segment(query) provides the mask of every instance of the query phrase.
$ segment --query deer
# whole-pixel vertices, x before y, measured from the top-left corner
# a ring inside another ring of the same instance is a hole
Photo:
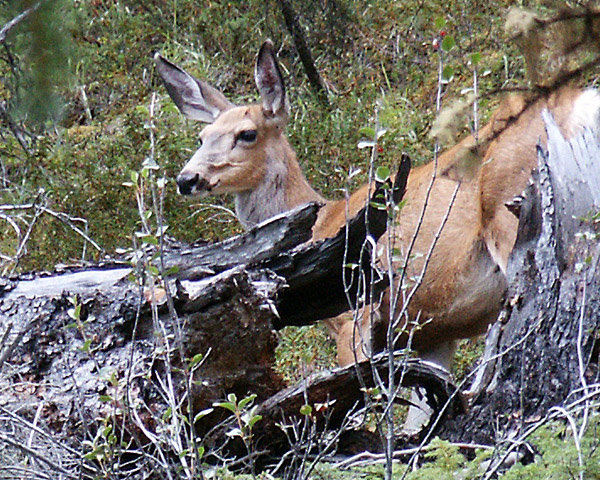
[[[413,240],[412,259],[407,264],[405,278],[418,277],[419,284],[405,310],[405,323],[420,323],[409,333],[401,335],[395,347],[403,347],[409,342],[419,357],[449,370],[458,340],[482,335],[499,315],[507,288],[506,271],[509,256],[516,239],[518,220],[506,205],[523,192],[537,163],[536,144],[546,142],[542,111],[550,111],[565,137],[570,138],[586,127],[598,129],[600,122],[600,95],[596,90],[565,87],[531,101],[522,94],[505,97],[485,126],[442,153],[436,161],[412,168],[398,220],[379,241],[378,250],[400,249],[400,260],[384,254],[379,258],[384,269],[396,269],[405,264],[401,254],[406,255]],[[346,200],[327,200],[313,189],[305,177],[285,133],[290,111],[288,98],[273,44],[267,39],[258,52],[255,68],[255,80],[261,101],[251,105],[236,105],[228,101],[223,93],[157,54],[154,63],[171,98],[184,116],[207,124],[200,133],[201,145],[177,176],[176,182],[181,195],[234,194],[236,215],[245,229],[313,200],[323,204],[312,232],[312,242],[333,236],[367,201],[369,185],[362,186]],[[392,300],[399,286],[395,280],[376,304],[371,306],[355,323],[348,314],[329,321],[328,327],[337,344],[339,365],[344,366],[363,360],[383,346],[374,325],[386,326],[395,321],[398,307]],[[419,428],[424,419],[410,407],[407,431]],[[474,158],[476,167],[469,175],[462,174],[463,166]]]

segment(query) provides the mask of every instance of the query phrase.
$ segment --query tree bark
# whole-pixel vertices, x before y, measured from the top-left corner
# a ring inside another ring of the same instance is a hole
[[[538,148],[539,168],[521,206],[518,237],[508,265],[509,288],[505,310],[489,336],[483,365],[487,364],[487,373],[480,376],[474,390],[477,394],[469,413],[445,425],[443,435],[451,440],[493,444],[500,438],[513,438],[524,431],[528,425],[546,416],[552,407],[567,406],[584,398],[594,390],[589,387],[599,381],[597,340],[600,329],[600,244],[597,239],[598,225],[591,218],[600,209],[600,143],[590,130],[570,142],[564,140],[552,118],[545,114],[548,136],[548,153]]]

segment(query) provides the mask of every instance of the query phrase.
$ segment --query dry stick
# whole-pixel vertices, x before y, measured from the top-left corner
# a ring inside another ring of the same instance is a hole
[[[27,9],[5,24],[0,31],[0,45],[5,43],[8,33],[15,27],[24,20],[31,14],[35,12],[41,6],[42,2],[38,2],[33,6]]]
[[[75,475],[62,467],[51,460],[41,455],[34,450],[1,433],[0,434],[0,441],[12,446],[20,450],[24,453],[30,456],[47,465],[54,470],[59,472],[65,475],[69,478],[78,479],[80,476]]]
[[[20,259],[24,254],[26,250],[26,245],[32,232],[34,226],[38,219],[41,215],[43,213],[39,205],[37,205],[38,200],[45,201],[45,195],[43,189],[41,189],[38,196],[33,204],[34,210],[35,208],[34,216],[29,225],[24,235],[19,244],[13,260],[14,265],[11,273],[14,273],[18,265]]]
[[[329,441],[327,445],[316,455],[313,461],[309,467],[305,477],[308,480],[310,474],[314,469],[316,467],[317,463],[321,461],[329,451],[337,442],[341,436],[348,428],[351,423],[353,414],[354,414],[357,407],[357,403],[353,407],[348,410],[340,427],[336,431],[333,437]]]
[[[31,430],[44,437],[57,446],[62,449],[74,456],[79,457],[82,453],[65,444],[59,442],[54,436],[20,416],[9,410],[4,407],[0,406],[0,411],[11,418],[25,426]]]
[[[173,297],[166,270],[164,255],[164,227],[163,223],[164,215],[164,199],[165,189],[161,188],[158,196],[156,189],[156,182],[152,182],[151,189],[155,217],[157,220],[157,225],[159,240],[159,249],[163,288],[164,287],[169,315],[176,328],[180,358],[187,378],[187,389],[185,397],[187,401],[187,406],[189,425],[189,436],[188,440],[192,446],[195,463],[198,468],[201,464],[201,460],[196,444],[196,437],[194,429],[194,414],[191,395],[193,384],[193,371],[189,371],[188,364],[185,359],[185,353],[183,349],[183,338],[181,322],[174,305]],[[150,113],[150,159],[156,163],[155,137],[154,132],[155,128],[154,119],[154,114],[157,96],[154,91],[151,98]],[[192,474],[195,468],[194,464],[188,466],[185,457],[180,457],[180,461],[184,464],[184,468]],[[201,363],[202,365],[210,353],[210,348]],[[172,383],[171,372],[169,369],[169,379]],[[199,474],[202,480],[203,474],[200,469]],[[181,426],[185,429],[184,425]]]
[[[33,474],[35,476],[30,478],[40,478],[46,480],[55,480],[54,478],[44,473],[37,471],[32,473],[29,468],[18,467],[13,465],[11,466],[0,466],[0,472],[6,471],[12,474],[19,474],[19,477],[6,477],[9,478],[20,478],[24,480],[27,478],[29,478],[24,475],[29,475]],[[0,476],[0,478],[6,478],[1,476]]]
[[[446,224],[460,187],[458,183],[454,191],[445,214],[439,227],[433,239],[423,265],[421,273],[418,280],[407,297],[405,302],[398,317],[398,319],[402,318],[407,312],[407,307],[414,295],[416,291],[422,283],[425,271],[428,265],[435,247],[437,243],[445,225]],[[401,381],[394,391],[394,392],[390,398],[393,399],[399,392],[400,388],[402,388]],[[400,332],[393,340],[392,346],[399,338],[399,336],[404,332]],[[391,403],[386,406],[386,411],[391,409]],[[399,323],[395,322],[394,327]],[[392,349],[392,355],[394,353]]]
[[[385,459],[385,454],[377,454],[369,452],[363,452],[332,465],[332,468],[337,469],[345,469],[373,464],[374,463],[382,463]],[[400,450],[393,451],[393,459],[401,459],[405,457],[414,455],[416,453],[433,450],[435,448],[429,445],[422,448],[416,447]],[[495,448],[488,445],[461,443],[451,443],[450,446],[462,449],[475,450],[479,449],[486,450],[492,450]]]
[[[43,399],[38,406],[36,413],[34,417],[33,424],[35,427],[38,424],[44,404]],[[29,437],[27,443],[27,447],[31,449],[33,442],[35,434],[35,430],[31,429]]]
[[[177,413],[179,406],[174,396],[174,387],[171,375],[172,371],[172,367],[170,362],[171,348],[169,343],[168,336],[158,314],[158,309],[157,302],[154,301],[155,296],[154,283],[153,281],[150,286],[151,304],[151,310],[153,322],[157,329],[161,332],[162,340],[165,344],[166,384],[160,376],[156,376],[160,388],[159,392],[165,402],[172,410],[171,423],[175,433],[181,430],[177,423],[179,418]],[[139,175],[139,184],[137,184],[135,193],[139,216],[141,220],[144,234],[151,235],[151,229],[148,223],[145,213],[147,211],[144,194],[145,190],[145,180],[143,175]],[[186,463],[184,458],[178,455],[183,451],[181,443],[173,438],[172,434],[169,439],[169,444],[176,452],[182,463],[186,476],[190,476],[189,466]],[[154,162],[153,113],[156,96],[157,95],[153,94],[150,109],[150,139],[151,143],[150,156],[150,160]],[[142,424],[136,409],[133,409],[134,416],[143,432],[158,449],[159,447],[158,442],[159,438],[150,433]],[[143,291],[143,285],[140,280],[140,308],[144,298]],[[169,477],[172,475],[168,472]],[[174,435],[178,438],[178,434]]]
[[[564,407],[557,406],[550,408],[549,412],[555,411],[563,415],[566,419],[572,431],[573,437],[574,442],[577,453],[579,466],[579,479],[583,480],[583,461],[581,448],[581,444],[576,423],[572,415]],[[587,401],[584,407],[584,414],[587,409]]]
[[[18,205],[0,205],[0,212],[13,211],[23,211],[35,209],[39,209],[43,213],[45,213],[59,220],[69,226],[74,231],[82,237],[85,241],[90,243],[97,251],[102,252],[103,250],[94,240],[90,238],[88,234],[75,225],[75,222],[79,222],[84,224],[87,231],[88,223],[86,219],[78,217],[72,217],[62,212],[57,212],[44,205],[33,203]],[[3,214],[0,218],[4,218]]]
[[[165,472],[169,480],[173,480],[171,473],[168,462],[164,454],[162,446],[160,443],[160,438],[146,428],[145,424],[139,416],[138,410],[134,408],[131,410],[138,427],[150,441],[154,446],[156,451],[160,457],[159,462],[162,462],[164,472]],[[154,459],[156,458],[151,456],[144,451],[146,450],[142,450],[145,456]],[[150,413],[152,411],[149,409]]]
[[[3,355],[2,351],[4,347],[7,343],[8,342],[8,338],[11,332],[14,325],[11,321],[7,325],[6,329],[0,340],[0,353],[2,353],[0,356],[0,369],[1,369],[3,362],[8,358],[4,353]]]
[[[18,225],[9,215],[5,215],[0,213],[0,219],[5,220],[12,227],[16,234],[18,238],[19,243],[20,242],[22,234],[20,229]]]
[[[437,139],[434,146],[433,171],[426,193],[422,210],[418,222],[407,251],[402,269],[402,273],[398,282],[398,286],[394,293],[394,289],[390,288],[392,294],[390,299],[390,320],[388,330],[388,341],[393,338],[394,323],[391,319],[394,318],[400,296],[401,288],[404,282],[409,261],[416,242],[416,240],[422,226],[432,190],[437,177],[438,157],[440,148]],[[441,108],[442,88],[443,62],[442,51],[440,50],[440,56],[438,70],[438,87],[436,99],[436,110],[438,114]],[[393,280],[394,273],[391,260],[390,263],[390,280]],[[402,311],[406,311],[404,306],[398,318],[402,317]],[[392,256],[393,252],[391,251],[387,254]],[[407,305],[406,300],[402,305]]]
[[[487,363],[498,360],[503,357],[526,341],[532,333],[536,332],[542,320],[538,320],[535,324],[531,326],[525,334],[516,342],[508,347],[503,351],[491,357],[468,374],[457,387],[455,391],[448,399],[441,409],[437,417],[431,422],[429,430],[419,445],[419,449],[414,455],[409,464],[413,462],[422,449],[426,447],[427,444],[430,440],[437,426],[442,420],[443,414],[449,407],[458,394],[471,378],[476,375],[479,370],[485,367]]]
[[[585,368],[583,358],[583,349],[582,345],[583,337],[583,325],[586,302],[587,288],[587,282],[584,280],[582,296],[582,301],[578,325],[578,333],[576,346],[580,380],[585,393],[587,393],[587,382],[585,378]],[[579,434],[578,433],[579,438],[582,438],[587,425],[589,409],[585,409],[584,416]]]

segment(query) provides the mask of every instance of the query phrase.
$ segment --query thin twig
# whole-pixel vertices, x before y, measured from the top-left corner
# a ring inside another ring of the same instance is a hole
[[[43,2],[39,2],[27,9],[7,23],[0,30],[0,45],[5,43],[8,33],[20,23],[25,20],[28,16],[38,10],[42,3]]]
[[[51,460],[42,455],[36,451],[1,433],[0,434],[0,441],[12,446],[20,450],[27,455],[30,456],[47,465],[54,470],[61,473],[69,478],[76,479],[80,477],[72,473],[62,467]]]
[[[385,462],[385,454],[379,454],[368,452],[363,452],[332,465],[332,468],[337,469],[344,469]],[[416,447],[400,450],[393,451],[392,455],[394,459],[403,459],[418,453],[433,450],[434,446],[428,445],[422,448]],[[479,444],[457,443],[452,443],[451,446],[465,450],[493,450],[494,447],[487,445]]]
[[[62,449],[74,456],[79,457],[81,454],[81,452],[72,448],[67,445],[60,442],[56,439],[56,436],[52,435],[20,416],[9,410],[4,407],[0,406],[0,411],[13,419],[17,422],[25,426],[38,434],[43,436],[61,449]],[[13,383],[13,388],[15,386]]]

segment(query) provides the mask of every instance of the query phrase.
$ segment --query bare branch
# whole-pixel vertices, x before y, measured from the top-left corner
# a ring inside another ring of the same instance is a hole
[[[0,31],[0,45],[5,42],[8,34],[14,28],[24,20],[31,14],[38,10],[42,3],[43,2],[38,2],[33,6],[27,9],[4,25]]]

